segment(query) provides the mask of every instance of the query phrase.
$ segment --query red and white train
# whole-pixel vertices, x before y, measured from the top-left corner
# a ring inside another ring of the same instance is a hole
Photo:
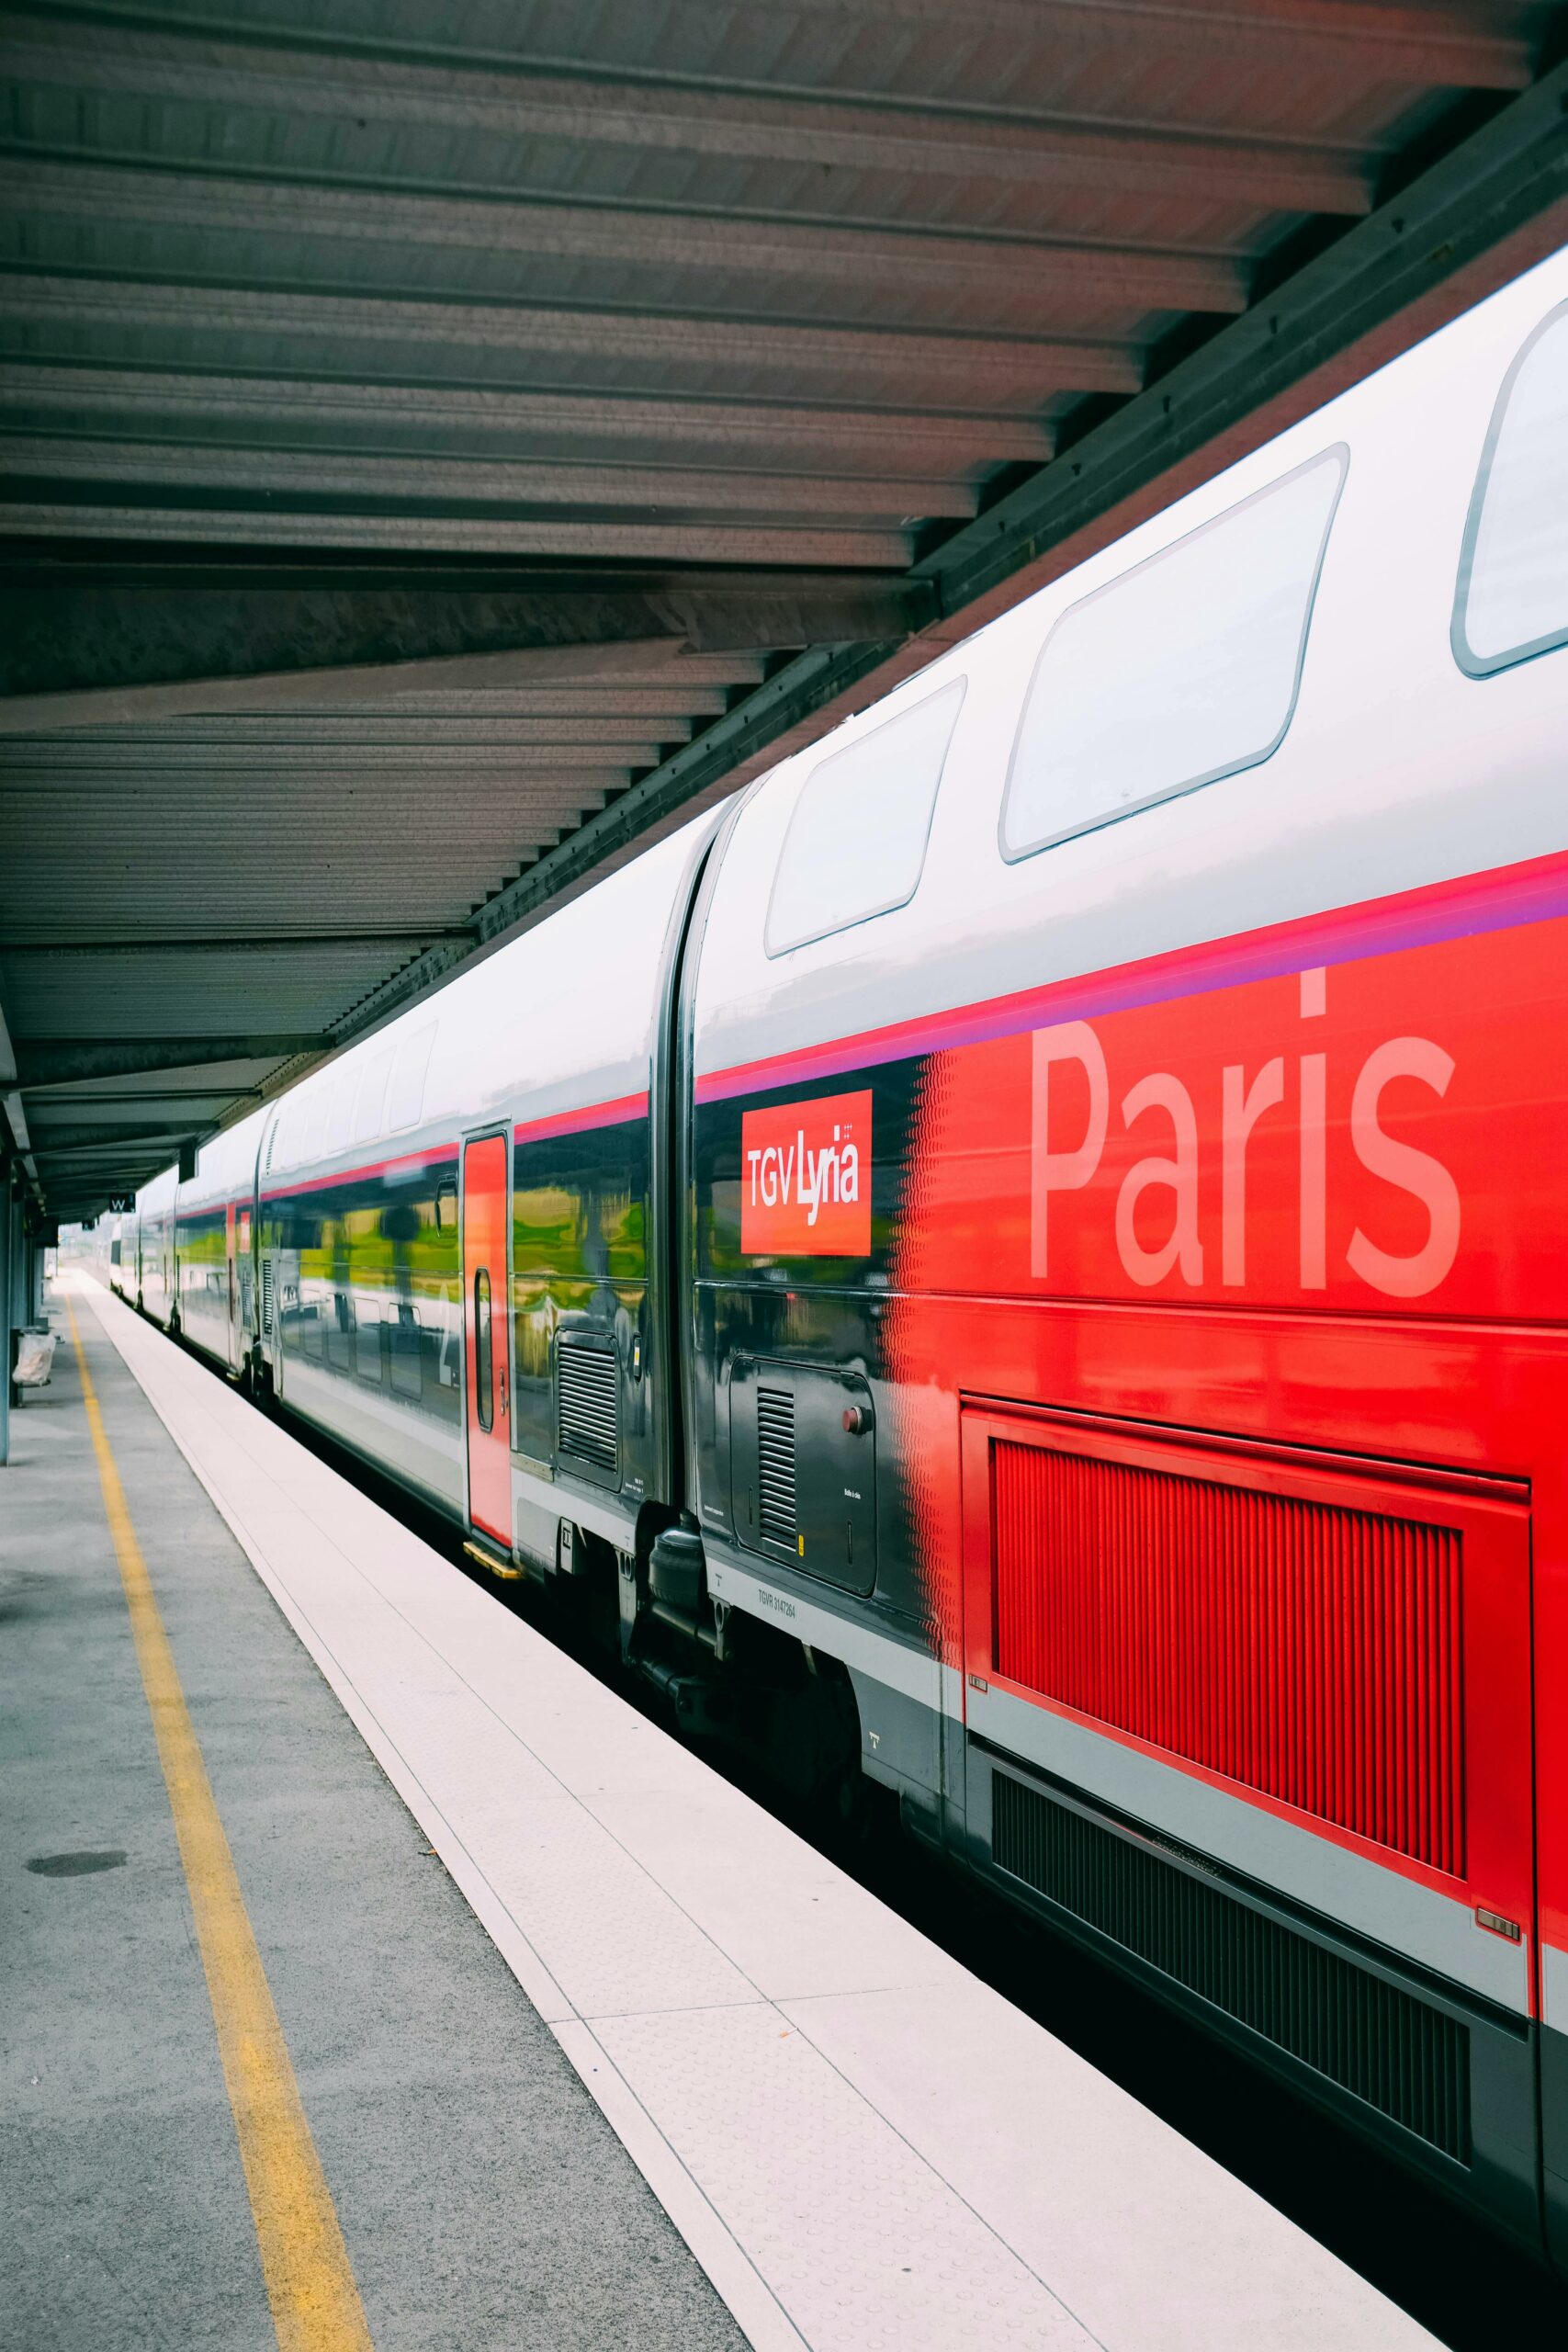
[[[784,1736],[804,1785],[857,1773],[897,1792],[908,1823],[1568,2266],[1568,255],[1549,262],[996,622],[717,812],[674,835],[206,1148],[194,1182],[150,1186],[118,1243],[118,1282],[162,1320],[451,1515],[480,1555],[579,1594],[687,1721]]]

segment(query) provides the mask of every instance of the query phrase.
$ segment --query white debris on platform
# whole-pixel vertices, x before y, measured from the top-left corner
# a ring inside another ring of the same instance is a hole
[[[1416,2352],[1435,2340],[1310,2237],[955,1962],[551,1645],[87,1277],[73,1275],[193,1469],[755,2346],[818,2352],[997,2352],[1011,2345],[1060,2352]],[[156,1582],[156,1530],[145,1543]]]
[[[17,1355],[12,1374],[13,1384],[21,1387],[40,1387],[50,1385],[58,1334],[23,1331],[17,1334]]]

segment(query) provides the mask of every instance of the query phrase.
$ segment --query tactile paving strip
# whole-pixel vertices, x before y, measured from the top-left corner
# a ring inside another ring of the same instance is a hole
[[[942,2352],[968,2344],[1032,2352],[1086,2352],[1095,2341],[1002,2241],[773,2004],[757,2004],[716,2013],[629,2017],[598,2023],[597,2036],[647,2109],[664,2117],[678,2156],[705,2185],[723,2219],[765,2276],[807,2344],[850,2352]]]

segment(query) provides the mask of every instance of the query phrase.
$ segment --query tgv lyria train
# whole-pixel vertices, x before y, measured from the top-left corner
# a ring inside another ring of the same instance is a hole
[[[451,1516],[480,1554],[581,1597],[693,1726],[767,1727],[806,1788],[859,1775],[897,1793],[905,1822],[1515,2231],[1568,2255],[1568,254],[1539,268],[972,637],[717,811],[676,833],[208,1147],[192,1182],[152,1184],[121,1240],[118,1283],[149,1311]]]

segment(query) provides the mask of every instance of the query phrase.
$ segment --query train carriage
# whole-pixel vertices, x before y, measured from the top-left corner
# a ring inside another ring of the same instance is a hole
[[[763,1727],[808,1784],[881,1785],[913,1828],[1156,1989],[1568,2267],[1568,258],[1559,256],[1100,552],[716,813],[688,825],[209,1148],[179,1201],[182,1269],[165,1270],[175,1185],[150,1188],[138,1220],[145,1306],[446,1511],[490,1564],[595,1594],[620,1648],[697,1728]]]

